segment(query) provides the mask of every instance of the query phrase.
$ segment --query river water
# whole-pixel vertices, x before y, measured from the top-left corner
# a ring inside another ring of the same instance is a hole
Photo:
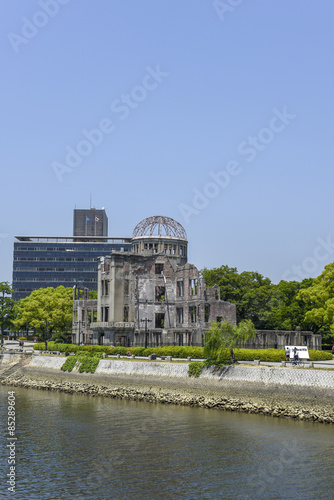
[[[176,499],[332,499],[334,495],[334,426],[196,408],[171,406],[25,389],[0,386],[1,420],[1,476],[0,497],[27,500],[115,499],[119,500]],[[8,393],[14,389],[16,401],[15,493],[7,492],[6,476],[9,472],[8,458],[9,448],[5,446],[10,442],[6,426]]]

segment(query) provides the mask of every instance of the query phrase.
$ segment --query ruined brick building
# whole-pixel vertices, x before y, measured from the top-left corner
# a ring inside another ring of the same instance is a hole
[[[155,216],[143,220],[135,227],[131,242],[132,252],[113,251],[110,255],[99,257],[98,262],[98,289],[97,300],[89,300],[87,288],[80,295],[74,286],[74,295],[72,341],[76,343],[90,343],[106,345],[141,346],[182,345],[202,346],[205,333],[212,321],[228,320],[236,325],[236,306],[220,299],[220,287],[207,287],[198,269],[194,265],[187,262],[188,244],[186,232],[180,224],[169,217]]]

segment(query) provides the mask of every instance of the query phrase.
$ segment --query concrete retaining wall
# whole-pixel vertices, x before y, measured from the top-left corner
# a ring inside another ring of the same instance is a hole
[[[219,380],[250,382],[278,385],[291,385],[327,388],[334,388],[334,371],[301,369],[280,368],[260,367],[228,367],[224,369]]]
[[[19,353],[7,353],[5,351],[1,357],[1,365],[9,365],[17,363],[21,361],[23,357],[23,355]]]
[[[184,377],[188,376],[188,364],[148,362],[124,361],[120,360],[100,360],[100,361],[95,373],[100,374],[127,375],[153,376],[176,377]]]
[[[65,363],[66,359],[65,357],[32,356],[32,358],[28,365],[30,368],[47,369],[51,369],[60,370],[61,366]]]

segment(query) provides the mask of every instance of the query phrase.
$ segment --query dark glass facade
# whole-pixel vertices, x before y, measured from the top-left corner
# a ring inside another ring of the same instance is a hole
[[[27,237],[23,238],[17,237],[18,241],[14,241],[13,270],[13,299],[18,300],[27,296],[34,290],[41,288],[51,287],[55,288],[59,286],[70,287],[77,285],[84,286],[92,290],[97,290],[97,284],[98,268],[97,257],[109,255],[113,250],[127,252],[131,251],[130,239],[110,238],[102,242],[94,241],[77,242],[66,238],[54,238],[50,237],[45,241],[41,241],[36,237]]]

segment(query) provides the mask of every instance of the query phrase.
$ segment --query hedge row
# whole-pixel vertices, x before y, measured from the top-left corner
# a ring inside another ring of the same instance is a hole
[[[125,355],[129,352],[134,355],[139,356],[148,356],[154,352],[157,356],[171,356],[175,358],[184,358],[191,357],[195,359],[202,358],[203,356],[203,347],[192,347],[187,346],[183,347],[175,346],[158,347],[154,348],[136,347],[120,347],[93,345],[83,346],[79,346],[72,344],[60,344],[50,341],[47,345],[49,351],[72,352],[106,353],[108,355],[117,355],[115,354]],[[45,350],[45,343],[34,344],[34,349],[39,350]]]
[[[145,349],[145,347],[111,347],[95,345],[83,346],[79,346],[72,344],[59,344],[50,341],[48,344],[48,350],[53,351],[81,353],[87,352],[92,354],[97,353],[105,353],[108,355],[117,355],[115,354],[126,355],[129,351],[132,355],[141,356],[148,356],[153,353],[159,356],[171,356],[174,358],[185,358],[190,357],[193,359],[203,359],[203,347],[182,346],[150,347]],[[285,353],[284,349],[234,349],[235,358],[239,361],[251,361],[255,360],[266,361],[281,361],[285,360]],[[331,352],[322,351],[309,350],[310,358],[311,361],[324,360],[329,360],[333,358]],[[221,359],[231,359],[229,348],[221,351],[220,355]],[[41,350],[45,350],[45,343],[35,344],[34,349]]]

